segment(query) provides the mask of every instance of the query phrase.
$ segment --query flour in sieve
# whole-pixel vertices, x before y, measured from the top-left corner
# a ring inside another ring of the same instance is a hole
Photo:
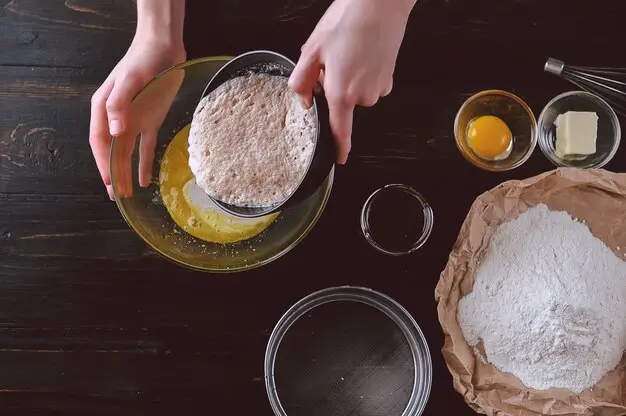
[[[198,184],[207,194],[224,202],[240,206],[269,206],[283,201],[293,193],[305,175],[314,152],[317,126],[314,109],[303,110],[295,93],[288,88],[286,77],[261,74],[250,74],[230,79],[201,100],[193,116],[189,138],[189,164]]]
[[[528,387],[536,389],[565,388],[577,393],[593,386],[607,373],[618,365],[626,348],[626,263],[615,255],[603,242],[593,236],[585,224],[573,220],[567,213],[551,211],[543,204],[530,209],[514,220],[501,225],[494,234],[480,264],[477,268],[472,292],[459,301],[458,320],[466,340],[476,348],[481,340],[487,360],[501,371],[513,373]]]

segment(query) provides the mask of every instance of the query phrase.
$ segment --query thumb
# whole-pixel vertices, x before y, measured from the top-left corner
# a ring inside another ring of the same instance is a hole
[[[131,102],[135,96],[143,86],[138,77],[131,75],[130,73],[116,79],[114,86],[106,102],[107,116],[109,123],[109,133],[113,136],[119,136],[129,128],[129,113]]]
[[[298,62],[289,79],[289,86],[294,92],[300,96],[303,106],[307,109],[311,107],[313,102],[312,99],[313,91],[319,79],[322,66],[316,54],[303,53]]]

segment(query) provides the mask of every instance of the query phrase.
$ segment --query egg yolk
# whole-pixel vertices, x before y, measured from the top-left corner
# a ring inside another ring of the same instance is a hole
[[[467,136],[470,148],[480,157],[490,159],[497,159],[507,154],[512,142],[512,134],[509,128],[504,121],[495,116],[488,115],[476,118],[469,123]]]
[[[210,198],[203,193],[204,198],[200,198],[194,193],[190,194],[189,182],[192,181],[196,188],[202,192],[195,184],[195,180],[188,164],[189,153],[187,149],[190,124],[176,134],[168,146],[160,163],[159,185],[163,203],[174,222],[185,231],[195,237],[208,242],[224,244],[233,243],[254,237],[262,232],[272,224],[279,214],[277,213],[257,218],[239,218],[225,213],[213,203],[209,204]],[[203,204],[196,203],[199,199]]]

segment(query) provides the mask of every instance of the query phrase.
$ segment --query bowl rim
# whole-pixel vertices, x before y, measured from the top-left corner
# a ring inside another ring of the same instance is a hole
[[[545,105],[540,114],[537,123],[537,132],[539,147],[545,157],[556,167],[569,167],[571,166],[560,163],[556,159],[552,157],[553,153],[549,151],[544,135],[539,127],[544,124],[548,110],[552,108],[555,103],[572,96],[579,96],[596,101],[605,109],[611,120],[614,132],[614,142],[611,150],[599,163],[581,168],[586,169],[600,169],[607,165],[614,157],[619,149],[621,141],[621,127],[619,119],[616,112],[610,104],[604,99],[598,95],[584,90],[572,90],[557,95],[553,98]]]
[[[537,145],[538,140],[537,121],[533,112],[529,105],[522,99],[518,96],[505,90],[493,89],[489,89],[474,94],[467,98],[459,108],[455,116],[454,125],[454,130],[455,142],[459,151],[464,158],[474,166],[487,171],[496,172],[500,172],[509,171],[517,168],[524,164],[532,155]],[[477,99],[489,95],[493,95],[504,96],[513,100],[519,104],[524,109],[531,121],[532,129],[532,133],[529,146],[525,154],[515,163],[506,167],[496,167],[486,163],[482,163],[469,157],[461,146],[461,139],[458,134],[458,131],[461,115],[468,105]]]
[[[126,211],[120,201],[120,196],[115,185],[114,170],[112,169],[113,161],[113,156],[115,153],[116,137],[112,137],[111,147],[109,153],[109,168],[111,179],[111,183],[116,205],[126,223],[151,249],[164,258],[174,263],[185,267],[192,270],[207,272],[218,274],[227,274],[252,270],[266,265],[282,257],[298,245],[310,232],[319,220],[327,205],[334,185],[335,166],[333,165],[327,177],[323,183],[326,184],[320,205],[318,209],[308,225],[293,241],[278,252],[264,260],[255,263],[224,269],[217,268],[201,267],[189,264],[174,257],[169,255],[154,244],[136,227]],[[133,101],[146,89],[153,83],[171,71],[185,68],[197,64],[209,62],[227,61],[233,58],[229,56],[212,56],[189,60],[168,68],[152,79],[133,97]]]
[[[276,416],[287,416],[278,394],[274,370],[277,357],[281,343],[293,324],[310,311],[325,304],[333,302],[357,302],[374,308],[383,313],[401,329],[411,350],[414,368],[414,377],[411,395],[401,416],[418,416],[422,414],[428,402],[432,387],[432,361],[429,347],[425,335],[413,317],[399,302],[387,295],[367,287],[355,286],[337,286],[319,290],[304,297],[291,306],[281,317],[274,327],[267,344],[264,361],[264,373],[266,392],[273,411]]]

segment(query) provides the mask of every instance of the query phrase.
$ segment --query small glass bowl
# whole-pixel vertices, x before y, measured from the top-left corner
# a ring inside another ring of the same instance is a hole
[[[619,148],[621,137],[621,130],[619,120],[614,110],[606,101],[594,94],[584,91],[571,91],[559,95],[551,100],[541,112],[538,122],[538,136],[539,146],[544,155],[556,166],[563,167],[588,168],[601,168],[611,161]],[[598,131],[596,153],[592,155],[567,158],[561,158],[556,153],[556,128],[554,123],[558,115],[569,111],[586,111],[595,112],[598,116]]]
[[[373,192],[367,199],[362,208],[360,220],[361,229],[365,238],[371,246],[382,253],[393,256],[407,255],[416,251],[426,243],[432,231],[434,223],[434,214],[431,207],[421,194],[411,187],[403,184],[389,184]],[[379,237],[384,234],[383,240]]]
[[[464,158],[475,166],[485,170],[495,172],[512,170],[520,166],[529,159],[537,144],[537,133],[535,116],[530,108],[523,100],[511,93],[499,90],[487,90],[476,94],[467,99],[460,108],[455,118],[454,129],[455,138],[457,146]],[[470,147],[467,139],[469,123],[478,117],[487,115],[496,116],[504,121],[511,131],[513,138],[510,154],[504,160],[487,160],[476,155]]]

